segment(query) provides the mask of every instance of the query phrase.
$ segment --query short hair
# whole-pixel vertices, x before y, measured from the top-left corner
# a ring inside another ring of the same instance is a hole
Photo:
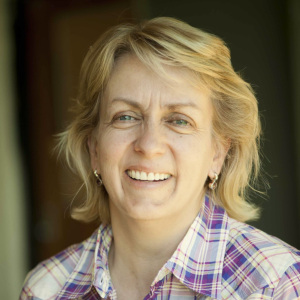
[[[67,130],[60,135],[59,149],[65,153],[68,164],[81,178],[86,192],[85,199],[79,207],[72,208],[72,218],[87,222],[98,220],[103,223],[110,223],[108,196],[104,186],[98,187],[91,167],[89,150],[87,145],[88,139],[99,123],[99,114],[102,97],[117,59],[128,53],[135,55],[141,62],[155,71],[159,70],[163,71],[163,65],[169,65],[186,68],[198,78],[198,84],[209,88],[214,111],[213,116],[213,136],[220,142],[230,146],[220,174],[217,188],[213,192],[213,201],[225,208],[229,216],[240,221],[246,221],[256,219],[259,213],[258,208],[248,200],[248,192],[257,178],[260,168],[259,144],[261,131],[257,102],[251,86],[242,79],[233,69],[230,58],[230,52],[223,40],[214,35],[193,27],[184,22],[168,17],[159,17],[136,24],[122,24],[112,28],[102,35],[98,41],[90,48],[83,62],[81,70],[79,90],[75,105],[75,116]]]

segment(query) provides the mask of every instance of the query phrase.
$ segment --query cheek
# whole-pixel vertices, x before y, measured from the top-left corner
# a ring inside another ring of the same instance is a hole
[[[127,149],[130,143],[130,136],[121,132],[116,133],[111,131],[106,133],[104,132],[99,138],[99,159],[102,170],[109,168],[115,168],[119,164],[126,153],[126,149]]]
[[[182,174],[186,175],[190,178],[199,177],[207,179],[206,178],[213,160],[213,152],[211,140],[209,137],[204,138],[196,137],[191,137],[185,138],[183,135],[182,138],[177,138],[175,143],[173,145],[173,153],[177,162],[179,170]]]

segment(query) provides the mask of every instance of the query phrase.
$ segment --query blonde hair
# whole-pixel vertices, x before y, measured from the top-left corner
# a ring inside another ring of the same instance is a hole
[[[214,191],[213,200],[225,208],[229,216],[240,221],[247,221],[258,217],[258,209],[247,201],[247,192],[258,175],[260,167],[259,151],[260,123],[256,98],[250,85],[243,80],[232,68],[229,50],[221,39],[173,18],[160,17],[135,25],[131,24],[119,25],[110,29],[89,49],[82,66],[79,90],[75,108],[75,118],[66,131],[62,133],[59,146],[61,151],[65,151],[67,162],[81,178],[86,192],[86,198],[82,205],[73,209],[72,214],[73,218],[87,222],[98,219],[103,223],[110,223],[110,218],[108,204],[108,196],[104,187],[98,188],[91,168],[89,152],[87,142],[89,137],[95,129],[99,121],[99,113],[102,96],[117,59],[128,53],[136,55],[142,62],[156,72],[163,73],[165,64],[185,68],[191,71],[199,80],[199,85],[203,84],[209,88],[214,109],[213,126],[214,137],[220,142],[230,147],[222,169],[217,189]]]

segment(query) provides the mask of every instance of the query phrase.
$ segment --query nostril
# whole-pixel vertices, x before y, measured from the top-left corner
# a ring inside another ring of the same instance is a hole
[[[153,156],[158,154],[162,154],[165,150],[165,146],[164,144],[162,135],[159,133],[157,129],[147,129],[149,130],[145,130],[143,134],[135,141],[134,146],[134,150],[137,152],[141,153],[146,156]]]

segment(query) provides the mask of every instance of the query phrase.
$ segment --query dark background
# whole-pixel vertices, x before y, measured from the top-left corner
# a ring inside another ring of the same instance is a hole
[[[68,110],[72,97],[76,97],[76,89],[80,65],[89,47],[101,33],[114,24],[159,16],[168,16],[175,17],[223,38],[231,50],[233,65],[254,88],[259,102],[264,132],[262,149],[263,155],[263,167],[270,186],[268,197],[262,198],[254,194],[253,198],[263,209],[261,220],[252,224],[300,249],[300,207],[298,181],[299,160],[298,147],[299,126],[297,116],[299,105],[297,101],[300,55],[297,51],[300,30],[297,26],[300,15],[299,1],[269,0],[253,0],[249,1],[233,0],[202,0],[100,1],[65,1],[28,0],[16,2],[11,8],[15,13],[14,26],[16,54],[17,85],[18,89],[19,133],[25,165],[25,181],[28,187],[26,197],[30,259],[30,267],[68,246],[85,238],[96,228],[96,224],[84,225],[69,219],[69,209],[74,189],[71,183],[73,176],[51,151],[55,143],[54,134],[63,130],[67,124],[71,114]]]

